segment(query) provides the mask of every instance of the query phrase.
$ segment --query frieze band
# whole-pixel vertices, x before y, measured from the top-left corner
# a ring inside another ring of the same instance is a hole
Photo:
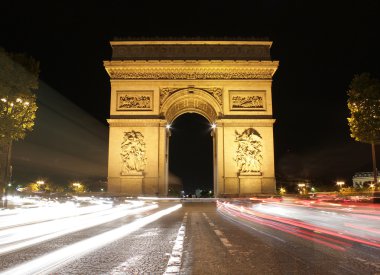
[[[184,79],[201,79],[205,80],[210,79],[229,79],[233,80],[244,79],[271,79],[275,70],[271,68],[259,69],[241,69],[229,68],[225,69],[217,68],[210,69],[198,68],[200,69],[193,68],[189,69],[183,68],[176,69],[172,68],[146,68],[148,69],[140,68],[108,68],[108,72],[112,79],[167,79],[171,80],[175,79],[179,80]]]

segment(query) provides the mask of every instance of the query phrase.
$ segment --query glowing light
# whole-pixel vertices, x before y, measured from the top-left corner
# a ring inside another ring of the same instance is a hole
[[[237,221],[243,220],[256,223],[270,227],[296,236],[331,248],[337,250],[343,251],[352,246],[351,242],[361,243],[371,247],[380,248],[380,230],[378,230],[378,220],[380,220],[378,209],[370,210],[371,215],[360,215],[350,216],[346,215],[342,218],[336,215],[334,221],[328,223],[324,221],[326,218],[330,220],[328,209],[334,210],[334,213],[344,212],[345,213],[354,211],[352,209],[342,208],[341,204],[334,204],[336,208],[322,207],[324,211],[312,212],[305,207],[289,203],[266,203],[256,204],[250,208],[230,203],[224,203],[217,201],[218,209],[222,214]],[[358,211],[367,213],[368,206],[365,206]],[[315,208],[314,205],[309,203],[307,207]],[[379,207],[371,205],[374,209]],[[363,219],[358,220],[359,216]]]
[[[3,275],[8,274],[28,274],[51,273],[52,270],[56,269],[59,265],[75,259],[86,254],[128,235],[144,226],[157,220],[164,216],[169,214],[177,210],[182,207],[181,203],[174,206],[160,211],[148,216],[142,218],[120,227],[95,236],[81,241],[57,250],[33,260],[24,263],[20,265],[2,272]]]
[[[17,102],[21,103],[23,101],[19,98],[17,98],[16,101]]]
[[[42,185],[46,183],[42,180],[39,180],[35,182],[40,185]]]
[[[6,102],[8,101],[4,98],[2,98],[1,101]]]
[[[216,129],[217,125],[214,123],[212,123],[211,126],[212,129]]]
[[[338,181],[335,183],[339,186],[341,186],[345,184],[345,182],[343,181]]]
[[[24,102],[24,105],[28,106],[30,103],[28,102]]]
[[[170,123],[169,125],[168,123],[166,126],[166,129],[170,129],[171,127]]]
[[[127,205],[122,205],[113,208],[111,205],[100,205],[91,207],[86,209],[87,213],[83,210],[74,206],[73,216],[67,217],[62,217],[61,219],[47,220],[37,223],[35,219],[31,220],[27,223],[19,224],[17,228],[6,228],[0,232],[0,255],[14,251],[52,239],[95,226],[118,219],[128,215],[135,214],[151,210],[156,208],[159,206],[152,204],[144,207],[144,202],[135,202]],[[65,213],[70,212],[68,207],[62,209]],[[59,215],[58,209],[54,207],[53,211]],[[46,213],[41,208],[38,212],[41,217],[41,212]],[[77,208],[80,212],[74,212]],[[40,217],[36,217],[38,221]],[[28,231],[28,235],[24,233]]]

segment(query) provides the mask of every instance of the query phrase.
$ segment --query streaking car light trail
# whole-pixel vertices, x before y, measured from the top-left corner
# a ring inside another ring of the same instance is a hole
[[[235,219],[239,219],[263,225],[321,244],[337,250],[343,251],[352,246],[350,242],[354,242],[376,248],[380,248],[380,234],[378,230],[367,227],[364,219],[357,222],[362,226],[357,226],[345,223],[341,224],[335,224],[330,219],[331,228],[310,223],[301,220],[302,218],[301,214],[297,215],[297,219],[293,218],[283,217],[279,216],[281,206],[277,205],[272,208],[270,204],[265,209],[261,209],[260,206],[256,206],[256,210],[254,210],[249,207],[243,206],[239,206],[229,203],[218,202],[218,210],[223,213]],[[301,213],[306,216],[306,215],[311,216],[311,215],[318,216],[318,212]],[[319,216],[322,221],[325,216]],[[368,233],[364,235],[363,230]],[[345,221],[349,217],[344,217]]]
[[[28,247],[29,246],[49,240],[88,228],[112,221],[126,216],[143,212],[157,208],[158,206],[154,204],[144,206],[144,202],[135,202],[125,205],[120,205],[114,208],[79,216],[69,217],[43,222],[39,222],[38,218],[36,222],[31,224],[0,230],[0,255]],[[44,215],[44,209],[40,209],[40,216]],[[96,208],[91,210],[96,210]]]
[[[77,216],[106,210],[112,208],[113,206],[109,204],[95,205],[83,207],[79,207],[73,202],[70,202],[62,204],[58,204],[51,206],[45,206],[36,208],[28,209],[17,209],[9,211],[6,215],[0,216],[0,229],[23,225],[33,223],[42,222],[61,218]]]
[[[0,274],[6,275],[42,274],[46,274],[56,269],[62,265],[70,261],[86,254],[117,240],[124,237],[146,225],[155,221],[166,215],[167,215],[177,210],[182,207],[181,203],[160,211],[148,216],[141,218],[130,223],[117,228],[95,236],[81,241],[57,250],[53,252],[22,264],[10,269],[6,270]]]

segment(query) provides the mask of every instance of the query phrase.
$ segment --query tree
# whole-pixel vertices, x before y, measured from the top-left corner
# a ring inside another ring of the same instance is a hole
[[[351,137],[360,142],[368,143],[372,145],[372,155],[373,165],[374,183],[377,184],[378,173],[377,173],[375,145],[380,143],[380,80],[371,76],[369,73],[363,73],[359,75],[355,75],[350,84],[348,94],[349,97],[348,102],[348,107],[351,113],[351,117],[347,119],[351,132]]]
[[[0,48],[0,139],[0,191],[2,196],[5,192],[11,177],[11,164],[10,166],[12,142],[16,140],[20,140],[24,138],[27,132],[33,129],[37,109],[36,100],[36,96],[33,91],[38,88],[39,64],[35,59],[24,54],[19,53],[15,54],[6,52],[4,49]]]

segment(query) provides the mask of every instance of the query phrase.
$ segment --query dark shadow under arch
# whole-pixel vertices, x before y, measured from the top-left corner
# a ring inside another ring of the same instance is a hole
[[[195,190],[198,188],[207,191],[213,190],[213,144],[211,133],[211,126],[207,119],[200,115],[195,113],[185,113],[175,119],[171,126],[171,134],[169,146],[169,171],[182,180],[183,188],[186,194],[195,194]]]

